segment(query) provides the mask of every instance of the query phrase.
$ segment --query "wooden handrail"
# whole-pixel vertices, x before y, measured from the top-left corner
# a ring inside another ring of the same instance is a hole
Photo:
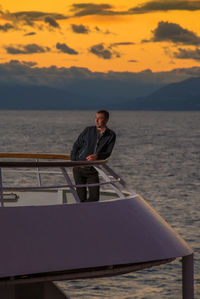
[[[14,167],[21,168],[25,168],[46,167],[61,168],[79,166],[84,166],[101,165],[107,162],[107,160],[96,160],[94,161],[50,161],[0,161],[0,168],[16,168]]]
[[[70,155],[64,154],[59,154],[37,153],[16,153],[6,152],[4,153],[0,153],[0,158],[32,159],[39,160],[39,159],[64,160],[69,160],[67,161],[4,161],[6,160],[0,161],[0,167],[4,167],[8,168],[13,167],[32,167],[30,168],[39,167],[66,167],[83,166],[87,166],[98,165],[103,164],[107,162],[107,158],[106,160],[84,161],[71,161],[70,159]]]
[[[22,168],[26,167],[30,168],[39,167],[57,167],[61,168],[79,166],[84,166],[101,165],[107,162],[107,158],[106,160],[85,161],[0,161],[0,168],[10,168],[17,167]]]
[[[70,160],[70,155],[64,154],[58,154],[40,153],[24,153],[6,152],[2,152],[4,153],[0,153],[0,158],[17,158],[21,159],[25,158],[38,159],[55,159],[66,160]]]

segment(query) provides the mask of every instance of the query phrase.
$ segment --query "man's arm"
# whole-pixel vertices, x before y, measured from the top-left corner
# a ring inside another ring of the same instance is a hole
[[[83,138],[87,130],[87,128],[84,129],[84,130],[79,136],[75,142],[72,149],[71,154],[71,160],[74,161],[75,161],[77,157],[76,156],[79,150],[83,145]]]
[[[106,151],[97,153],[98,158],[96,159],[102,160],[106,159],[111,155],[113,148],[115,144],[116,139],[116,135],[114,133],[110,141],[107,146]]]
[[[107,147],[105,151],[104,152],[100,152],[96,154],[89,155],[86,159],[89,161],[98,160],[103,160],[108,158],[111,154],[116,140],[116,136],[114,132],[113,131],[113,135],[110,139],[107,145]]]

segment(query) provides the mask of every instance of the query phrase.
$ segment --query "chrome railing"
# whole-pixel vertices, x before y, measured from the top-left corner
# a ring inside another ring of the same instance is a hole
[[[37,190],[51,190],[49,189],[64,190],[69,189],[73,196],[76,202],[81,202],[76,191],[76,187],[85,187],[110,185],[112,192],[120,198],[125,197],[129,195],[136,195],[136,193],[129,188],[124,180],[111,169],[107,164],[107,160],[85,161],[70,161],[70,155],[50,154],[19,153],[0,153],[0,197],[1,207],[4,207],[4,191]],[[70,175],[69,170],[73,167],[77,166],[93,166],[98,172],[101,179],[99,183],[95,184],[91,184],[79,185],[74,184]],[[15,173],[36,174],[37,180],[37,185],[19,186],[6,186],[3,178],[3,174],[2,170],[5,171]],[[63,176],[65,181],[64,184],[54,185],[42,185],[42,181],[41,176],[45,174],[51,175],[58,174]],[[34,159],[34,161],[24,161],[24,159]],[[44,159],[49,161],[40,161]],[[11,158],[16,160],[10,161]],[[48,168],[54,169],[53,171]]]

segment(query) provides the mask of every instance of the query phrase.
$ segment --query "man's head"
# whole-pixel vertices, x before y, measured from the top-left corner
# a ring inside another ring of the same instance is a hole
[[[96,112],[95,124],[96,124],[97,129],[102,129],[106,128],[106,125],[109,119],[109,112],[105,110],[100,110]]]

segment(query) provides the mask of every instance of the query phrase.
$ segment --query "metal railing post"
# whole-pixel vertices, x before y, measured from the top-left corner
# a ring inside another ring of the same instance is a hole
[[[121,192],[119,188],[117,188],[116,184],[112,182],[108,176],[104,171],[103,173],[103,170],[98,167],[94,166],[94,167],[98,172],[104,180],[105,182],[110,183],[111,186],[115,192],[119,197],[124,197],[123,193]]]
[[[122,178],[113,171],[107,164],[103,164],[102,167],[103,168],[111,174],[115,179],[119,179],[119,183],[125,188],[126,188],[128,192],[129,192],[133,195],[136,195],[136,192],[131,189]]]
[[[189,255],[182,258],[182,291],[183,299],[194,299],[194,267],[193,258],[193,254]]]
[[[62,167],[61,169],[65,178],[74,197],[77,202],[80,202],[80,200],[75,188],[74,187],[72,182],[65,168]]]
[[[2,170],[0,167],[0,193],[1,207],[4,207],[4,202],[3,191],[3,187],[2,174]]]
[[[39,169],[39,167],[37,167],[37,174],[38,186],[41,187],[41,177]],[[36,163],[37,162],[40,160],[36,159]]]

